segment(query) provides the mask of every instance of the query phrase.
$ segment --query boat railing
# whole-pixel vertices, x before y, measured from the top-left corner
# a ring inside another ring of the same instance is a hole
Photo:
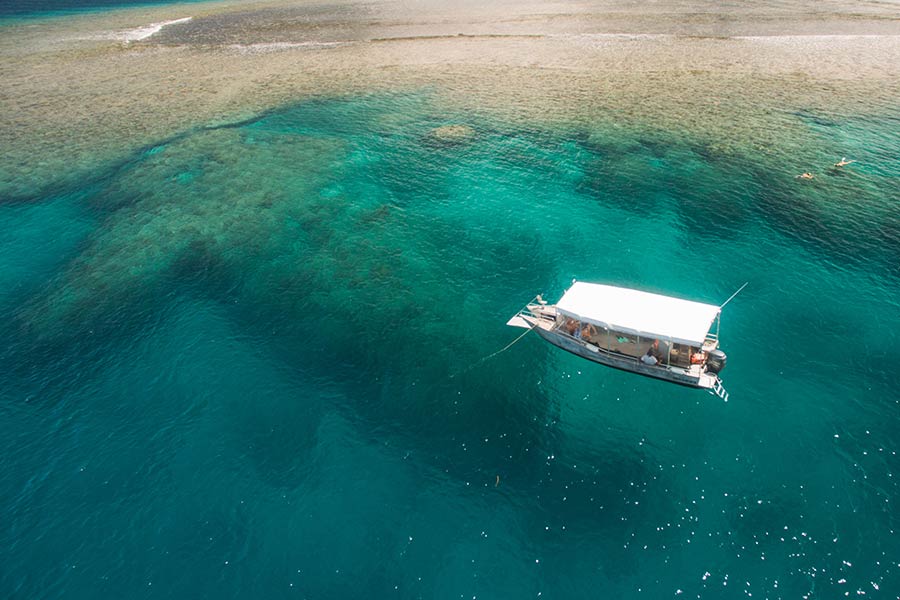
[[[604,353],[633,361],[637,363],[641,363],[641,357],[621,351],[599,343],[595,340],[577,336],[570,333],[561,327],[562,323],[554,324],[554,333],[584,347],[590,348]],[[690,370],[660,361],[653,365],[644,365],[644,366],[657,369],[664,370],[680,369],[685,371]],[[550,319],[545,313],[544,319]]]
[[[542,299],[541,295],[537,295],[520,310],[517,315],[529,319],[533,322],[544,322],[550,325],[550,329],[555,333],[580,345],[610,354],[629,359],[639,363],[640,357],[603,346],[591,340],[573,335],[561,328],[562,322],[557,322],[558,313],[555,306],[549,305]],[[703,365],[690,365],[686,368],[659,361],[656,365],[646,365],[662,370],[679,370],[687,372],[696,367],[698,371]],[[707,343],[717,344],[716,338],[711,333],[707,338]]]

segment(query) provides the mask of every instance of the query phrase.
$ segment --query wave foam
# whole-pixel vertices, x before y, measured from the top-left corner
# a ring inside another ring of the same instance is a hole
[[[188,17],[179,19],[151,24],[131,29],[112,33],[109,37],[126,42],[138,41],[146,39],[157,33],[166,26],[190,21],[193,17]]]

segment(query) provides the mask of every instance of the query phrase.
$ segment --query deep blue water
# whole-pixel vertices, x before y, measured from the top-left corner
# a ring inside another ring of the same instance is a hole
[[[44,16],[54,13],[70,13],[103,10],[126,7],[158,5],[180,3],[201,2],[206,0],[1,0],[0,5],[0,18],[9,17]]]
[[[0,205],[0,443],[0,596],[7,598],[178,597],[418,598],[753,597],[773,598],[895,597],[900,589],[900,545],[897,538],[898,345],[900,333],[896,164],[879,159],[900,149],[889,120],[861,116],[830,124],[806,114],[793,115],[824,142],[854,151],[858,164],[801,183],[762,156],[719,153],[702,142],[662,131],[554,130],[441,111],[426,92],[309,101],[236,126],[202,130],[160,143],[79,187]],[[527,336],[503,354],[480,361],[519,335],[504,322],[537,292],[555,300],[575,277],[720,303],[747,280],[750,286],[725,309],[721,336],[730,361],[723,375],[731,400],[589,364]],[[451,143],[435,138],[433,129],[449,123],[471,126],[471,138]]]

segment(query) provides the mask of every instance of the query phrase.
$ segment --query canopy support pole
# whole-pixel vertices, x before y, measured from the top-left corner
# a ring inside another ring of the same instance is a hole
[[[721,305],[720,304],[720,309],[724,307],[727,304],[745,288],[749,283],[749,282],[750,281],[746,282],[735,292]]]

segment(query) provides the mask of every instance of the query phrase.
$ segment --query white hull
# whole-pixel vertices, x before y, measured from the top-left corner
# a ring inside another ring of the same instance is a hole
[[[555,306],[542,304],[529,304],[527,308],[512,318],[507,325],[535,330],[546,341],[564,350],[593,362],[614,368],[694,388],[706,389],[727,400],[727,395],[717,374],[707,371],[705,364],[694,364],[684,367],[664,364],[650,365],[641,362],[640,358],[603,348],[584,340],[573,337],[556,327],[557,313]]]
[[[712,389],[718,380],[717,375],[701,372],[701,365],[692,365],[689,369],[664,365],[646,365],[636,358],[607,351],[592,344],[577,340],[566,335],[546,330],[539,326],[534,328],[541,337],[555,346],[584,358],[603,365],[696,388]]]

